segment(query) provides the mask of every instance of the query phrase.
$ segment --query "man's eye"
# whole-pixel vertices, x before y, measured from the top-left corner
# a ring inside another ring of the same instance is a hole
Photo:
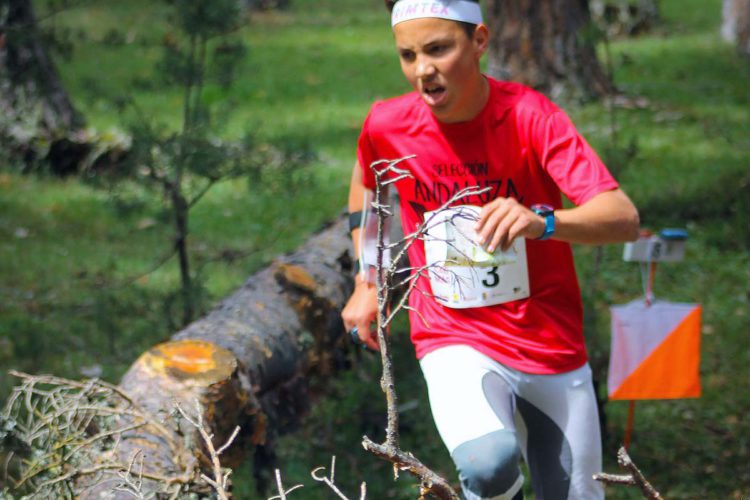
[[[431,47],[429,50],[430,53],[435,55],[443,53],[447,49],[447,45],[438,45]]]
[[[414,53],[409,51],[404,51],[400,53],[401,58],[406,61],[410,61],[414,59]]]

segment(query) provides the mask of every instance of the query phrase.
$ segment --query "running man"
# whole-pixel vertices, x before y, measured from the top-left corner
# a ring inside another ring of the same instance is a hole
[[[475,209],[474,239],[488,254],[516,256],[510,261],[475,267],[479,278],[451,296],[438,294],[446,285],[433,274],[419,278],[419,290],[410,295],[411,337],[428,387],[431,410],[440,435],[453,458],[466,499],[522,499],[521,457],[527,462],[537,499],[603,499],[604,489],[591,475],[601,470],[601,447],[597,409],[582,331],[582,306],[570,243],[603,244],[636,240],[639,226],[637,210],[563,111],[542,95],[520,84],[498,81],[480,73],[480,59],[487,49],[489,34],[477,0],[400,0],[388,3],[395,43],[403,74],[415,91],[374,104],[363,124],[349,191],[349,212],[359,212],[376,183],[368,165],[377,160],[416,156],[398,165],[414,176],[396,183],[401,202],[402,223],[406,233],[423,222],[425,213],[437,209],[462,187],[478,186],[490,189],[461,203]],[[362,343],[378,348],[369,326],[376,316],[376,289],[364,273],[357,273],[355,289],[342,314],[346,329],[356,331]],[[429,243],[412,245],[409,255],[412,268],[425,266]],[[360,230],[353,223],[352,236],[355,252],[359,256]],[[562,194],[576,206],[563,209]]]

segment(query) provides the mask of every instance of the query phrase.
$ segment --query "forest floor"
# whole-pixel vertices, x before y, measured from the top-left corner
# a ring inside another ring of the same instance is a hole
[[[750,61],[741,59],[719,36],[721,1],[661,0],[663,22],[649,34],[609,42],[614,79],[626,98],[611,102],[565,105],[566,111],[605,160],[639,208],[644,228],[682,227],[690,231],[685,261],[659,267],[655,289],[658,298],[703,305],[701,379],[704,393],[700,399],[638,402],[631,456],[666,498],[750,498],[750,312]],[[206,295],[206,309],[277,255],[295,248],[306,236],[343,209],[359,127],[372,101],[409,91],[400,72],[382,4],[363,0],[295,0],[290,11],[257,14],[240,34],[250,48],[231,90],[209,85],[205,96],[222,110],[220,136],[231,138],[250,130],[263,140],[286,145],[311,144],[317,156],[309,168],[292,179],[268,173],[262,180],[222,182],[196,206],[192,215],[190,245]],[[11,166],[0,169],[0,394],[4,399],[14,381],[4,372],[13,369],[71,377],[98,376],[115,382],[142,351],[169,337],[176,327],[173,297],[180,278],[174,259],[153,270],[172,243],[161,200],[138,189],[103,190],[78,177],[61,179],[43,175],[22,175]],[[119,113],[112,96],[131,95],[147,114],[168,129],[178,127],[182,96],[157,85],[154,66],[163,41],[169,37],[166,3],[93,0],[77,4],[45,21],[84,32],[69,58],[58,63],[64,82],[91,127],[102,133],[125,129],[133,118]],[[299,431],[282,439],[277,451],[286,484],[305,483],[296,498],[332,498],[332,494],[312,481],[308,471],[337,457],[337,480],[354,496],[360,481],[367,481],[370,498],[416,498],[416,483],[405,477],[393,482],[391,467],[366,454],[359,444],[362,433],[377,438],[385,425],[377,359],[362,352],[350,369],[318,389],[323,395]],[[587,335],[592,364],[599,379],[605,382],[609,347],[609,307],[642,297],[640,266],[622,261],[622,246],[605,247],[599,269],[595,270],[596,249],[576,247],[576,260],[588,310]],[[450,478],[455,473],[435,430],[404,322],[394,330],[404,446]],[[606,403],[605,466],[616,473],[615,454],[623,436],[628,403]],[[256,498],[247,466],[235,473],[237,498]],[[636,490],[610,486],[608,499],[640,498]]]

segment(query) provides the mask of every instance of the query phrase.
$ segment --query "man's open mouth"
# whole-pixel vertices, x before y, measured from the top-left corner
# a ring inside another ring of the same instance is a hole
[[[436,105],[440,103],[444,97],[446,92],[445,87],[438,85],[431,85],[423,87],[423,93],[424,97],[428,104],[432,105]]]

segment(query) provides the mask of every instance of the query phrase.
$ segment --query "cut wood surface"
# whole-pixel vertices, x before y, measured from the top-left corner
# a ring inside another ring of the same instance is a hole
[[[336,221],[313,236],[294,253],[280,258],[248,279],[243,286],[225,299],[208,314],[175,334],[169,342],[153,347],[136,361],[121,380],[120,388],[132,398],[134,404],[160,421],[167,415],[174,414],[177,404],[190,415],[199,411],[217,449],[224,444],[238,424],[242,431],[222,457],[222,466],[236,466],[256,445],[266,445],[276,435],[292,428],[306,412],[310,403],[309,384],[314,377],[325,377],[344,364],[347,344],[339,314],[352,290],[352,261],[345,217],[341,216]],[[178,477],[194,457],[175,452],[174,443],[189,437],[195,445],[192,450],[200,462],[210,466],[196,429],[187,422],[179,427],[181,436],[165,434],[165,430],[146,425],[123,435],[116,451],[121,462],[128,463],[137,451],[142,450],[145,475]],[[94,498],[113,483],[91,488],[85,497]]]

